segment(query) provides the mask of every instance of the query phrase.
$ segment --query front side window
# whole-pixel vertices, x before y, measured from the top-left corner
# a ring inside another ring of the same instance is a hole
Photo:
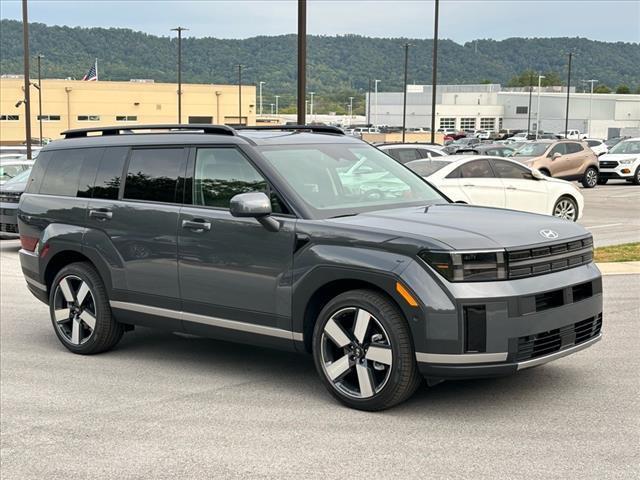
[[[488,160],[476,160],[467,163],[459,167],[460,173],[460,178],[494,178],[494,175]]]
[[[492,161],[493,167],[497,177],[501,178],[516,179],[523,179],[532,180],[533,177],[530,171],[522,166],[516,164],[512,162],[495,160]]]
[[[197,205],[224,208],[228,208],[232,197],[240,193],[259,192],[268,193],[267,182],[240,152],[234,148],[201,148],[197,150],[193,188],[193,203]]]
[[[448,202],[418,176],[382,152],[368,145],[347,143],[333,144],[286,145],[258,147],[263,155],[304,204],[319,218],[347,215],[387,208]]]
[[[176,202],[176,195],[179,179],[185,175],[185,156],[183,148],[155,148],[153,149],[136,149],[132,150],[125,183],[124,198],[135,200],[172,203]]]

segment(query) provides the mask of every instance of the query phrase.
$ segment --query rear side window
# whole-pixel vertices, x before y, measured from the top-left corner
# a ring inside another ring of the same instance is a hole
[[[477,160],[466,163],[459,168],[460,172],[460,176],[463,178],[494,178],[493,171],[492,171],[488,160]]]
[[[179,179],[184,176],[186,167],[184,148],[154,148],[152,149],[136,149],[132,150],[125,183],[124,198],[134,200],[157,202],[175,203]]]
[[[569,145],[565,142],[566,143],[560,143],[553,147],[551,151],[549,153],[549,157],[553,156],[556,153],[563,155],[567,154],[567,145]]]
[[[128,147],[113,147],[111,148],[106,148],[98,169],[94,185],[91,192],[93,198],[105,199],[109,199],[113,200],[118,198],[122,174],[128,151]]]
[[[573,142],[571,142],[566,144],[567,155],[568,154],[577,153],[582,151],[584,150],[581,144]]]
[[[72,150],[59,150],[52,152],[52,156],[49,160],[42,182],[39,193],[44,194],[75,197],[77,193],[81,169],[85,154],[85,149],[74,149]]]
[[[421,158],[418,154],[416,149],[410,148],[401,148],[397,149],[392,149],[391,152],[395,153],[391,156],[395,159],[402,164],[404,164],[410,161],[415,160]]]
[[[529,170],[523,167],[511,162],[494,160],[492,164],[497,176],[500,178],[517,179],[523,179],[532,180],[533,176]]]

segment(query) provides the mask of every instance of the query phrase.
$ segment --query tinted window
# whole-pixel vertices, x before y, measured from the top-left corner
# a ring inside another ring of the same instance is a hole
[[[194,180],[193,201],[194,205],[202,205],[214,207],[228,208],[232,197],[238,194],[252,192],[268,192],[267,184],[265,180],[239,151],[234,148],[204,148],[197,150]]]
[[[530,180],[533,179],[531,172],[527,169],[521,166],[511,162],[495,160],[492,164],[497,177],[501,178],[520,179],[526,179]]]
[[[77,193],[79,179],[85,153],[85,149],[77,149],[73,150],[63,150],[55,151],[49,161],[40,189],[40,194],[45,194],[67,196],[71,196],[75,197]]]
[[[571,142],[566,144],[566,149],[568,154],[580,152],[584,150],[581,144],[573,142]]]
[[[444,167],[450,164],[450,162],[442,160],[419,160],[407,163],[405,166],[409,168],[416,173],[421,176],[426,177],[434,173]]]
[[[592,147],[596,146],[601,145],[602,142],[601,142],[597,140],[588,140],[586,141],[589,146]]]
[[[184,148],[159,148],[157,149],[132,149],[125,185],[124,198],[129,199],[171,203],[176,201],[176,192],[179,178],[185,173],[185,163]]]
[[[37,193],[40,191],[40,187],[50,159],[52,157],[52,153],[49,151],[45,151],[39,154],[32,169],[25,191],[29,193]]]
[[[92,186],[94,182],[99,163],[102,158],[105,148],[91,148],[85,150],[85,154],[79,178],[77,196],[84,198],[90,198]]]
[[[492,171],[488,160],[475,160],[477,161],[472,161],[465,164],[460,167],[459,166],[461,178],[494,178],[494,175]]]
[[[394,153],[395,153],[394,158],[396,158],[399,162],[403,164],[413,160],[420,158],[416,150],[412,148],[401,148],[397,149],[393,149]]]
[[[94,185],[91,189],[91,194],[92,198],[109,199],[117,199],[121,182],[121,178],[128,151],[128,147],[115,147],[113,148],[106,148],[96,175]]]
[[[567,143],[559,143],[553,147],[549,153],[549,156],[553,156],[556,153],[560,153],[558,154],[565,155],[567,152]]]

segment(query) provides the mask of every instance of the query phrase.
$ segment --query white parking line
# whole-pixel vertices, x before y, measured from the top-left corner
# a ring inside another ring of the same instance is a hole
[[[610,227],[624,225],[623,223],[616,223],[612,224],[599,225],[589,226],[584,226],[584,228],[589,229],[593,229]]]

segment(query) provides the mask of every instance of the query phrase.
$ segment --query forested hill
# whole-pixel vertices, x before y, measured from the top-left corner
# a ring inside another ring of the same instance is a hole
[[[481,40],[460,45],[448,39],[439,42],[439,83],[475,83],[488,82],[506,84],[515,76],[528,69],[544,73],[555,73],[565,79],[567,58],[563,52],[575,51],[573,79],[596,79],[612,88],[624,83],[634,91],[640,87],[640,43],[608,43],[579,38],[512,38],[501,41]],[[177,42],[166,37],[159,37],[126,29],[72,28],[33,23],[30,27],[31,53],[43,53],[43,77],[82,78],[95,59],[99,59],[100,80],[128,80],[132,78],[149,78],[165,82],[175,81]],[[432,40],[393,38],[371,38],[354,35],[336,36],[310,36],[308,43],[308,89],[327,99],[334,97],[343,99],[346,93],[367,90],[369,78],[381,79],[380,90],[400,90],[402,85],[403,43],[410,42],[409,83],[430,83]],[[237,64],[244,64],[243,81],[247,83],[267,82],[266,88],[270,95],[282,94],[281,103],[284,108],[295,91],[296,67],[296,35],[258,36],[245,39],[187,38],[183,40],[183,80],[187,82],[208,83],[236,83]],[[22,73],[22,22],[3,19],[0,24],[0,74]]]

